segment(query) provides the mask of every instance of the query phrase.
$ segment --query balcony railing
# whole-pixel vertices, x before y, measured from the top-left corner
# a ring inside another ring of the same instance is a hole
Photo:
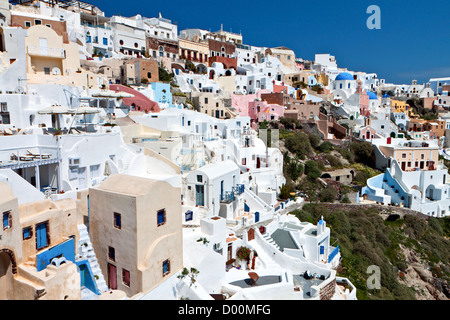
[[[221,203],[230,203],[235,200],[235,193],[233,192],[227,191],[221,195]]]
[[[240,195],[244,192],[245,188],[246,187],[242,184],[239,184],[233,187],[232,188],[233,191],[235,195]]]
[[[28,48],[28,54],[31,56],[41,56],[59,58],[64,59],[66,55],[65,54],[65,50],[60,48],[49,47],[39,46],[35,46],[29,45]]]
[[[335,247],[333,251],[329,254],[328,259],[328,263],[330,263],[335,257],[339,252],[339,245],[336,247]]]

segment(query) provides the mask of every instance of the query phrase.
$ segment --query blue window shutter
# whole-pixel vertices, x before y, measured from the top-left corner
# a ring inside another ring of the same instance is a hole
[[[37,245],[37,249],[40,249],[47,246],[48,245],[47,240],[47,224],[45,223],[41,223],[43,224],[36,225],[36,233]]]
[[[164,209],[157,212],[157,224],[160,225],[165,223],[165,211]]]
[[[26,239],[30,237],[30,228],[27,228],[23,229],[23,238]]]
[[[324,254],[324,246],[320,246],[320,254]]]
[[[3,228],[5,228],[9,226],[9,213],[3,213]]]

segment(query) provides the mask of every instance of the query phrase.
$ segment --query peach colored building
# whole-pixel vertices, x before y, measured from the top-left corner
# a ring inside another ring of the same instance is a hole
[[[2,216],[0,227],[0,300],[54,300],[81,299],[80,278],[75,261],[75,242],[78,237],[77,223],[78,219],[75,200],[70,199],[57,201],[43,200],[19,205],[17,199],[9,186],[5,183],[0,183],[0,192],[2,196],[0,200],[0,212]],[[52,264],[53,258],[64,257],[64,264]]]
[[[168,182],[120,174],[109,176],[99,187],[90,189],[90,228],[91,240],[104,275],[107,280],[109,288],[122,290],[130,297],[140,293],[146,293],[160,284],[182,268],[183,263],[182,244],[181,193],[180,188],[171,186]]]
[[[399,164],[402,170],[403,171],[428,170],[435,170],[438,163],[439,157],[439,147],[431,147],[424,143],[422,147],[416,147],[388,146],[380,146],[379,149],[386,157],[395,159]]]
[[[79,49],[77,44],[65,42],[62,36],[58,35],[56,31],[44,25],[37,25],[29,28],[25,39],[27,66],[27,79],[29,84],[45,84],[49,83],[88,87],[91,88],[99,88],[102,84],[106,84],[106,78],[100,81],[96,74],[81,69],[79,54]]]

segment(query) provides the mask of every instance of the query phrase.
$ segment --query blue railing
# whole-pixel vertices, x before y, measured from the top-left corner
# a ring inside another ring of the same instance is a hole
[[[237,184],[236,186],[232,187],[232,189],[235,194],[236,195],[240,195],[244,192],[245,188],[245,185],[241,184]]]
[[[339,245],[329,254],[328,259],[328,263],[330,263],[335,257],[339,252]]]
[[[235,200],[235,193],[233,192],[226,191],[221,197],[221,203],[230,203]]]

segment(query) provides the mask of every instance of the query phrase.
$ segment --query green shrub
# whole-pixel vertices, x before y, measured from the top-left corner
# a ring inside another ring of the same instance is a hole
[[[322,152],[327,153],[333,150],[333,144],[327,141],[326,141],[322,143],[321,143],[319,147],[319,151]]]
[[[340,159],[330,154],[328,154],[327,156],[326,154],[326,159],[329,163],[331,167],[336,169],[343,168],[342,161],[341,163]]]
[[[303,133],[297,132],[292,135],[289,135],[285,140],[285,147],[292,153],[296,155],[301,159],[304,159],[312,153],[312,149],[307,135]]]
[[[321,202],[333,202],[335,201],[337,196],[337,192],[335,188],[333,186],[329,185],[319,193],[319,198]]]
[[[308,160],[305,164],[305,173],[308,177],[310,180],[314,180],[321,176],[321,170],[320,170],[318,165],[317,162],[316,162],[312,160]]]

